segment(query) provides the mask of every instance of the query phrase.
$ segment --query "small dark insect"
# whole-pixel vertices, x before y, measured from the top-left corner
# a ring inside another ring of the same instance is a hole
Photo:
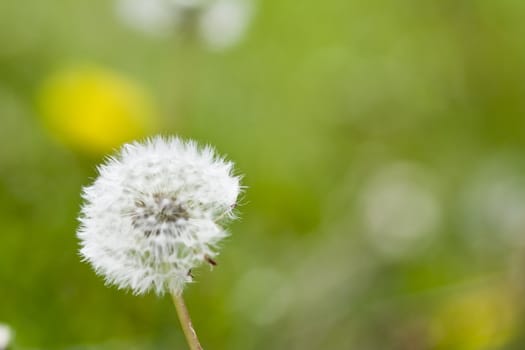
[[[217,262],[213,259],[207,255],[204,256],[206,263],[207,261],[210,265],[214,266],[217,266]]]

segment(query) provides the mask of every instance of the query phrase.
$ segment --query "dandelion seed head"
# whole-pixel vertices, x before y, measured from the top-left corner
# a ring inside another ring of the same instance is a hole
[[[81,241],[81,256],[92,265],[97,273],[105,277],[107,283],[140,294],[152,291],[160,295],[166,292],[180,293],[186,283],[191,282],[191,270],[216,255],[217,245],[227,234],[220,224],[226,219],[234,218],[233,209],[240,191],[240,179],[233,174],[233,164],[218,156],[211,147],[200,147],[193,141],[184,142],[180,139],[155,137],[144,143],[137,142],[125,145],[116,156],[110,158],[98,168],[99,175],[92,185],[84,188],[83,197],[85,203],[82,207],[78,235]]]
[[[0,323],[0,349],[7,349],[11,342],[13,337],[13,333],[11,329],[8,325]]]

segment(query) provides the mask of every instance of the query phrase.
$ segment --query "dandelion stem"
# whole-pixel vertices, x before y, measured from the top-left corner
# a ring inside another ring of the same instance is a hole
[[[193,327],[189,313],[184,301],[182,294],[173,293],[172,296],[182,328],[190,349],[193,350],[204,350],[200,344],[196,333]]]

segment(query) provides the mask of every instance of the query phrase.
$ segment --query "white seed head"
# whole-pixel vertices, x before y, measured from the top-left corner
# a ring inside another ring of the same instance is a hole
[[[228,233],[219,225],[226,219],[234,217],[233,212],[241,187],[239,177],[233,175],[233,164],[217,156],[212,147],[199,148],[194,141],[185,142],[178,138],[155,137],[143,143],[134,142],[123,146],[116,156],[110,158],[98,168],[99,175],[92,185],[84,188],[83,195],[85,202],[81,210],[80,225],[77,234],[81,241],[81,256],[92,265],[96,272],[104,277],[107,283],[123,289],[130,289],[137,294],[153,291],[160,295],[166,292],[181,293],[184,285],[192,280],[191,270],[205,261],[213,262],[217,245]]]
[[[198,37],[202,41],[206,48],[215,51],[220,51],[228,49],[240,42],[246,35],[251,21],[253,17],[255,5],[253,0],[115,0],[115,11],[118,18],[124,25],[150,36],[163,37],[175,34],[183,34],[188,27],[197,29]]]
[[[12,340],[13,334],[11,329],[8,325],[0,323],[0,350],[3,350],[8,348]]]
[[[246,33],[253,14],[253,6],[252,1],[246,0],[217,0],[209,4],[209,5],[202,14],[199,20],[199,33],[204,42],[206,43],[209,49],[219,51],[227,49],[233,46],[242,40]]]

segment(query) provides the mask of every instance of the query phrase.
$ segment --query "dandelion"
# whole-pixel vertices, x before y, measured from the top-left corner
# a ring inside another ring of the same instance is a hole
[[[192,281],[192,270],[203,263],[216,264],[214,258],[217,254],[217,245],[227,234],[220,224],[234,217],[233,211],[241,188],[239,177],[233,174],[233,164],[218,156],[211,147],[200,147],[193,141],[185,142],[178,138],[155,137],[143,143],[137,142],[125,145],[116,156],[110,158],[98,168],[99,175],[92,185],[84,188],[83,197],[85,201],[80,214],[80,227],[77,234],[81,241],[81,256],[92,265],[96,273],[103,276],[107,284],[114,285],[121,289],[129,289],[137,295],[152,291],[159,295],[166,293],[172,294],[186,335],[193,349],[200,349],[181,295],[185,285]]]
[[[174,28],[176,21],[176,13],[171,10],[169,1],[165,0],[117,0],[115,4],[115,10],[118,17],[124,24],[132,28],[149,35],[156,36],[163,36],[169,34]]]
[[[462,290],[457,290],[455,294],[447,297],[436,309],[430,323],[430,333],[434,343],[434,349],[460,349],[467,350],[490,349],[504,349],[516,334],[519,328],[519,318],[516,306],[519,302],[517,293],[512,286],[503,281],[491,280],[486,284],[481,284]]]
[[[219,0],[210,4],[199,20],[199,34],[210,50],[219,51],[225,50],[234,46],[244,38],[253,15],[253,5],[250,1],[232,0]]]
[[[147,35],[158,37],[164,37],[174,34],[182,35],[186,34],[195,35],[207,49],[214,51],[222,51],[233,47],[245,37],[254,13],[254,0],[116,0],[115,5],[116,15],[123,24]]]
[[[10,327],[8,325],[0,323],[0,350],[4,350],[8,349],[11,343],[12,339],[12,331]]]
[[[80,64],[64,68],[52,74],[44,80],[38,91],[37,102],[40,116],[50,135],[66,146],[84,153],[96,155],[103,154],[128,141],[149,135],[156,129],[158,120],[154,100],[146,89],[138,82],[127,76],[103,67],[91,64]]]

